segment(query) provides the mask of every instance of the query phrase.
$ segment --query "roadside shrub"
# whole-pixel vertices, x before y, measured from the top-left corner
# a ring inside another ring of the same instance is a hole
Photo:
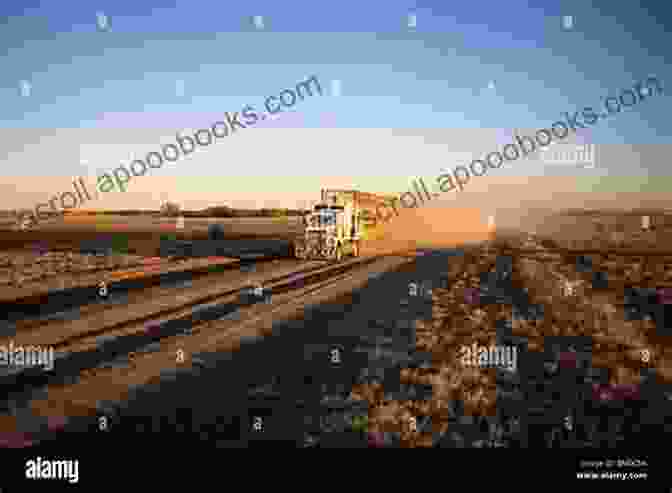
[[[224,217],[228,218],[230,217],[234,217],[234,210],[228,207],[224,206],[217,206],[215,207],[211,207],[206,210],[207,214],[206,215],[210,217]]]
[[[553,240],[549,238],[545,238],[540,241],[540,243],[543,248],[552,249],[558,249],[560,245],[554,240]]]
[[[264,217],[287,217],[289,212],[288,209],[272,208],[262,208],[259,212],[259,216]]]
[[[176,217],[180,215],[180,207],[178,204],[171,202],[165,202],[161,207],[160,212],[162,216],[169,217]]]

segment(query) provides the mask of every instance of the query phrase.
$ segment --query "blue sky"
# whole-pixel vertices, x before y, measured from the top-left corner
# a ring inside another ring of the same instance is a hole
[[[183,128],[208,126],[228,111],[237,111],[248,103],[260,107],[265,97],[292,86],[307,76],[316,75],[328,89],[334,80],[340,81],[341,94],[313,98],[300,103],[284,127],[322,129],[321,138],[340,140],[334,129],[391,129],[389,139],[413,139],[430,148],[444,137],[437,129],[500,129],[505,136],[508,128],[545,128],[567,111],[585,106],[599,106],[601,99],[650,75],[672,82],[670,16],[662,2],[644,2],[645,8],[630,2],[526,1],[446,2],[269,2],[223,2],[192,0],[172,2],[44,2],[30,1],[0,7],[0,55],[3,69],[0,75],[0,126],[18,136],[0,142],[0,163],[10,176],[68,176],[83,173],[81,160],[96,161],[95,168],[115,167],[141,147],[145,153],[157,146],[157,135],[171,136]],[[585,141],[601,145],[672,144],[669,96],[643,103],[593,127],[583,137]],[[414,149],[414,169],[374,163],[375,152],[367,163],[353,164],[341,174],[351,176],[391,173],[399,177],[420,173],[435,174],[439,166]],[[307,156],[276,156],[277,160],[254,163],[255,174],[318,176],[314,152]],[[161,173],[177,176],[226,176],[220,161],[204,151],[203,157]],[[641,173],[667,173],[666,169],[639,162],[637,167]],[[97,26],[97,12],[105,14],[106,30]],[[254,129],[257,140],[251,145],[264,147],[261,130]],[[263,29],[254,28],[253,15],[263,16]],[[29,94],[21,94],[21,80],[30,82]],[[572,29],[562,27],[565,15],[572,16]],[[416,15],[416,27],[408,27],[408,14]],[[53,137],[64,143],[65,148],[54,148]],[[138,142],[127,136],[135,128]]]

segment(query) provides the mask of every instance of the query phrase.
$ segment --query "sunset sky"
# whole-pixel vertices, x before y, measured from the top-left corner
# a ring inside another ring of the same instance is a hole
[[[599,107],[603,99],[653,74],[665,83],[672,80],[670,36],[653,2],[647,13],[637,5],[617,2],[487,2],[399,2],[220,2],[179,0],[171,6],[154,2],[63,2],[26,8],[15,5],[0,7],[0,56],[3,68],[0,78],[2,138],[0,142],[0,209],[30,208],[70,188],[72,178],[81,175],[94,191],[96,176],[175,142],[175,136],[207,127],[249,104],[262,111],[264,100],[315,74],[325,91],[296,104],[292,111],[236,133],[129,182],[127,192],[108,192],[85,204],[85,208],[158,208],[161,201],[171,199],[192,210],[218,204],[239,207],[296,207],[318,198],[320,188],[355,188],[374,192],[403,193],[415,177],[423,177],[428,185],[445,170],[464,165],[512,141],[514,128],[528,134],[586,106]],[[490,170],[488,176],[474,178],[461,194],[446,193],[432,205],[451,204],[515,207],[517,203],[576,204],[576,191],[619,201],[625,191],[630,202],[670,190],[671,103],[668,95],[658,95],[579,132],[566,142],[596,145],[596,169],[544,164],[536,159],[514,161],[508,169]],[[263,26],[252,23],[253,15],[262,15]],[[415,14],[415,27],[408,26],[408,14]],[[572,16],[571,28],[563,24],[563,16]]]

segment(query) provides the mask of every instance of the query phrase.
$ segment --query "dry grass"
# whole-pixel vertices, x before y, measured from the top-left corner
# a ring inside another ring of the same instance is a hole
[[[433,364],[430,368],[403,370],[401,376],[401,382],[433,385],[433,394],[430,401],[409,401],[385,400],[385,392],[381,385],[361,385],[353,390],[353,398],[368,400],[370,430],[374,432],[398,432],[403,447],[430,446],[431,434],[412,432],[413,416],[431,416],[433,432],[448,432],[453,403],[460,399],[464,404],[464,414],[474,416],[495,416],[496,385],[495,369],[462,368],[456,352],[462,344],[470,345],[474,342],[484,345],[495,344],[495,319],[504,318],[513,321],[513,335],[527,337],[529,351],[544,351],[546,336],[589,336],[593,342],[592,367],[609,369],[612,384],[639,384],[642,368],[653,367],[665,382],[672,381],[672,349],[657,334],[657,329],[651,320],[626,320],[623,308],[623,289],[627,282],[636,285],[659,286],[672,279],[672,258],[605,255],[593,257],[593,271],[607,272],[609,283],[607,289],[595,289],[592,285],[592,273],[579,273],[574,259],[542,248],[537,244],[540,254],[528,257],[514,254],[514,282],[527,288],[532,303],[543,305],[544,317],[540,320],[514,319],[511,305],[478,306],[467,303],[464,297],[465,288],[479,288],[479,273],[494,270],[496,255],[480,249],[475,256],[466,255],[462,260],[452,259],[443,274],[449,282],[446,289],[434,289],[432,319],[416,322],[417,350],[431,352]],[[427,234],[422,225],[409,221],[397,238],[413,236],[434,241],[435,246],[443,246],[448,235],[443,232]],[[655,232],[632,234],[632,242],[623,241],[619,247],[635,249],[652,243],[651,237],[665,233],[659,229]],[[521,235],[501,235],[494,245],[523,245]],[[608,229],[592,238],[596,245],[613,245]],[[555,242],[568,244],[581,235],[568,228]],[[633,227],[640,227],[637,221],[623,221]]]

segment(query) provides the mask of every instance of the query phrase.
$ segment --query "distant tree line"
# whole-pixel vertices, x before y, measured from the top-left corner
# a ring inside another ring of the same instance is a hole
[[[647,216],[661,216],[670,215],[671,211],[660,208],[661,209],[654,209],[639,208],[635,209],[567,209],[560,212],[561,215],[576,216],[618,217],[637,216],[649,215]]]
[[[141,215],[158,215],[166,217],[203,218],[209,217],[226,218],[269,217],[286,217],[299,216],[303,215],[307,211],[284,208],[241,209],[232,208],[227,206],[215,206],[200,210],[193,211],[189,210],[183,210],[175,203],[165,202],[159,211],[138,210],[120,211],[105,211],[104,214],[109,214],[130,216]]]
[[[304,215],[305,211],[283,208],[241,209],[236,209],[224,206],[217,206],[204,209],[205,210],[184,212],[184,217],[223,217],[232,218],[255,217],[284,217],[299,216]]]
[[[284,217],[303,216],[308,210],[281,208],[243,209],[237,209],[225,206],[216,206],[194,211],[186,210],[182,210],[176,203],[165,202],[159,210],[139,210],[139,209],[127,210],[75,211],[79,215],[104,216],[154,216],[196,218],[216,217],[227,218],[260,217]],[[62,211],[54,214],[62,215]]]
[[[75,215],[94,216],[137,216],[158,215],[162,212],[159,211],[147,210],[102,210],[98,211],[75,211],[69,214]],[[63,212],[59,212],[55,215],[64,215]]]

